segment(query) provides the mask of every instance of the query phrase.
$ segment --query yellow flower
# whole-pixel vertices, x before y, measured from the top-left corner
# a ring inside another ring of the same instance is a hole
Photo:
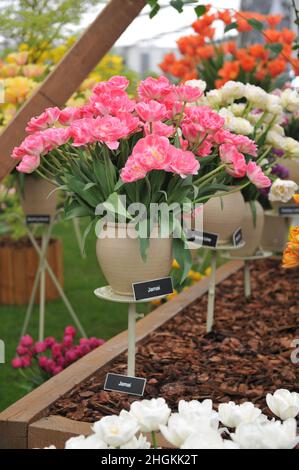
[[[20,66],[24,65],[27,63],[29,54],[28,55],[28,51],[24,51],[22,52],[12,53],[7,56],[6,58],[6,62],[12,64],[16,64]]]
[[[205,271],[205,275],[208,276],[212,275],[211,274],[211,267],[208,267]]]
[[[202,279],[202,275],[198,272],[194,272],[193,276],[192,277],[193,280],[197,282],[201,280]]]
[[[5,95],[5,102],[13,104],[22,104],[28,97],[37,86],[37,83],[32,80],[25,77],[17,77],[13,78],[9,78],[4,81]]]
[[[162,303],[162,299],[154,299],[156,300],[152,300],[151,303],[153,305],[158,306]]]
[[[178,295],[178,291],[175,289],[174,289],[172,294],[170,294],[166,297],[168,301],[173,299],[174,297]]]
[[[178,262],[174,259],[172,264],[172,268],[175,269],[180,269],[180,266]]]

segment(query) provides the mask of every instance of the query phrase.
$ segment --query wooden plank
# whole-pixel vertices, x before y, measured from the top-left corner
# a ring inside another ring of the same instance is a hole
[[[21,109],[0,136],[0,180],[6,176],[14,167],[17,162],[10,158],[13,148],[21,143],[25,135],[25,127],[31,117],[39,114],[46,108],[50,106],[63,106],[69,98],[78,88],[82,82],[111,48],[116,41],[135,18],[146,4],[145,0],[111,0],[109,4],[105,7],[92,24],[66,55],[58,65]]]
[[[6,433],[14,437],[23,437],[27,432],[29,424],[45,416],[50,405],[60,397],[67,393],[78,384],[87,379],[100,369],[108,364],[122,353],[126,351],[128,339],[127,330],[112,338],[99,348],[90,353],[69,367],[64,371],[51,379],[35,390],[11,406],[0,414],[0,436]],[[136,330],[136,341],[139,342],[149,334],[179,313],[191,303],[201,296],[207,293],[209,285],[209,279],[205,278],[200,282],[191,287],[188,291],[183,292],[171,301],[162,305],[137,323]],[[222,266],[217,270],[216,279],[217,284],[221,282],[243,266],[243,262],[239,261],[232,261]]]
[[[88,436],[91,432],[91,423],[76,422],[67,418],[59,416],[50,416],[42,419],[30,425],[28,433],[28,449],[50,447],[48,446],[53,445],[58,449],[63,449],[66,441],[72,437],[80,435]]]
[[[29,426],[28,437],[28,449],[44,448],[53,445],[58,449],[64,449],[66,441],[72,437],[83,435],[87,436],[92,434],[91,424],[86,422],[76,421],[60,416],[49,416],[35,422]],[[160,433],[157,433],[157,441],[158,447],[166,448],[171,446]],[[150,442],[151,438],[148,433],[147,438]]]

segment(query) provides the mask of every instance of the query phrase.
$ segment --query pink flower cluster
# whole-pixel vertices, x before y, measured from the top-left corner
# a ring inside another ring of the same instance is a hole
[[[251,166],[247,167],[246,156],[257,157],[257,147],[254,141],[242,135],[236,135],[224,129],[224,119],[208,106],[198,105],[198,99],[204,94],[200,89],[186,85],[173,86],[166,77],[148,78],[139,83],[137,100],[131,99],[126,90],[130,82],[124,77],[116,76],[107,81],[97,84],[87,104],[78,108],[68,107],[61,111],[56,107],[48,109],[38,117],[31,119],[26,129],[30,134],[19,147],[14,149],[12,156],[20,162],[17,168],[20,172],[30,173],[39,167],[41,159],[53,150],[67,144],[77,147],[98,142],[113,151],[118,150],[120,141],[134,136],[137,142],[120,173],[123,182],[128,183],[144,178],[151,170],[160,170],[177,174],[184,178],[188,175],[195,175],[200,170],[200,158],[213,154],[219,156],[228,174],[237,178],[250,177],[260,185],[271,185],[266,176],[262,178],[256,175],[263,171],[256,163],[254,174]]]
[[[75,344],[76,332],[75,327],[69,326],[65,328],[62,342],[57,342],[54,337],[47,337],[43,342],[35,342],[29,334],[22,337],[16,351],[18,355],[12,361],[12,365],[14,369],[22,368],[26,369],[36,364],[44,372],[50,376],[56,375],[68,366],[98,347],[102,345],[106,341],[94,337],[87,339],[81,337],[79,344]]]
[[[183,178],[190,174],[197,174],[200,166],[193,153],[192,152],[177,148],[171,144],[167,138],[162,136],[152,134],[140,139],[135,146],[132,154],[128,159],[126,164],[121,173],[122,180],[127,183],[141,179],[145,177],[147,173],[153,170],[162,170],[178,174]]]

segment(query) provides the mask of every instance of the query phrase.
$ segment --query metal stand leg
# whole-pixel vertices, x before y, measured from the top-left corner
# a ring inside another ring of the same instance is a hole
[[[131,303],[133,304],[129,304],[128,313],[128,362],[127,375],[130,376],[135,377],[135,365],[136,343],[136,303]]]
[[[42,239],[42,249],[41,264],[42,262],[40,277],[40,289],[39,312],[39,341],[44,341],[45,325],[45,319],[46,285],[46,278],[45,265],[44,260],[47,253],[47,248],[48,244],[47,242],[47,238],[45,234],[43,234]]]
[[[43,235],[41,249],[33,234],[27,225],[26,226],[28,236],[40,259],[38,268],[34,282],[22,330],[22,336],[26,333],[31,318],[38,285],[40,282],[40,296],[39,339],[43,338],[45,327],[45,297],[46,293],[45,290],[46,286],[45,284],[46,280],[45,275],[47,270],[50,277],[65,305],[72,319],[83,337],[87,337],[86,333],[72,306],[62,288],[52,269],[49,265],[47,259],[47,250],[54,224],[56,222],[55,217],[53,217],[47,231]]]
[[[217,262],[217,254],[216,250],[212,250],[211,253],[211,271],[209,287],[208,300],[207,322],[206,326],[207,330],[207,333],[211,332],[213,325],[214,321],[214,317],[215,295],[216,276]]]
[[[248,260],[245,260],[244,263],[244,287],[245,297],[248,298],[251,296],[251,288],[250,269],[250,265]]]
[[[42,284],[44,284],[44,281],[42,281],[42,274],[45,269],[45,264],[44,262],[46,258],[48,245],[50,240],[53,226],[53,221],[49,226],[47,232],[43,234],[42,239],[42,245],[41,250],[39,249],[39,265],[36,274],[27,310],[24,323],[22,328],[21,335],[22,336],[26,334],[32,314],[33,308],[38,286],[40,282],[40,312],[44,310],[41,302],[43,297],[45,298],[45,294],[43,292]],[[37,247],[39,248],[36,242],[32,232],[27,228],[28,236],[32,244],[33,239]],[[40,337],[41,335],[41,326],[40,328]]]
[[[86,259],[86,254],[84,253],[82,239],[82,235],[81,233],[79,220],[78,218],[74,218],[73,221],[73,225],[77,241],[80,251],[81,255],[83,259]]]

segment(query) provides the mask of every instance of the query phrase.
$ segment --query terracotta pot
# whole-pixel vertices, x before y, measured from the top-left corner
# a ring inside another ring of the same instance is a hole
[[[289,179],[294,181],[295,182],[299,185],[299,159],[298,159],[297,159],[277,158],[277,163],[282,165],[288,169],[289,171]]]
[[[136,236],[135,228],[122,223],[120,224],[108,223],[103,230],[104,238],[98,238],[96,248],[97,258],[104,275],[114,292],[121,295],[132,295],[132,284],[135,283],[161,278],[169,275],[172,265],[172,239],[166,238],[151,238],[146,263],[142,260],[140,252],[140,244]],[[154,236],[158,234],[158,227],[154,227],[152,234]]]
[[[285,247],[288,240],[289,229],[290,223],[290,219],[282,217],[277,216],[277,217],[265,213],[264,227],[261,241],[261,245],[263,250],[272,251],[278,253],[282,253]]]
[[[31,176],[26,176],[24,180],[24,188],[21,194],[21,203],[23,210],[26,215],[49,215],[53,217],[55,215],[57,204],[57,191],[53,193],[50,197],[48,197],[50,192],[54,190],[54,185],[43,179]]]
[[[245,205],[244,217],[241,224],[243,238],[245,242],[245,247],[235,250],[230,254],[233,256],[242,256],[246,257],[253,256],[256,252],[260,245],[263,231],[264,223],[264,211],[261,205],[258,201],[254,201],[255,206],[256,210],[256,220],[254,225],[254,218],[250,202],[246,202]]]
[[[36,273],[38,268],[39,259],[35,249],[27,238],[16,241],[3,237],[0,241],[0,304],[7,305],[24,305],[28,303],[30,298]],[[52,238],[48,247],[47,260],[62,287],[64,283],[63,272],[63,257],[62,242]],[[46,273],[46,301],[58,299],[59,294],[48,273]],[[34,302],[39,303],[39,288]],[[41,245],[41,239],[37,240]]]
[[[203,207],[203,232],[215,233],[219,235],[218,244],[228,244],[232,243],[232,238],[234,231],[240,227],[244,216],[245,204],[241,191],[219,197],[217,196],[210,199]]]

